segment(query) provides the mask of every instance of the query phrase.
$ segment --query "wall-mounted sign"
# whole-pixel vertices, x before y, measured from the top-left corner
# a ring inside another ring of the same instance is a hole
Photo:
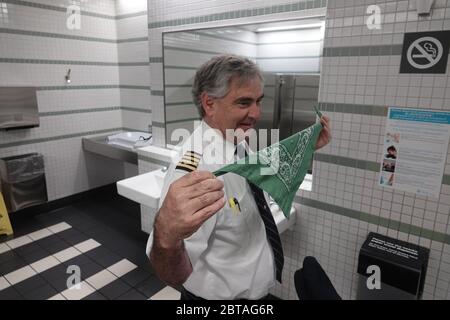
[[[389,107],[383,146],[379,182],[380,186],[391,188],[414,193],[425,196],[439,197],[450,135],[450,112],[443,112],[427,110]]]
[[[446,73],[450,42],[450,31],[440,31],[436,32],[406,33],[404,37],[400,69],[400,73]]]

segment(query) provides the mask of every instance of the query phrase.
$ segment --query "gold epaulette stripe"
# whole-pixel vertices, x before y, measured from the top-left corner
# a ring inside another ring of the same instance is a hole
[[[182,160],[177,164],[183,164],[192,166],[196,168],[197,168],[198,165],[199,164],[191,161]]]
[[[196,167],[192,166],[187,164],[179,163],[176,167],[175,169],[179,169],[184,170],[190,172],[191,172],[197,169]]]
[[[188,151],[184,154],[186,155],[190,155],[196,157],[200,159],[202,156],[202,155],[194,151]]]
[[[200,161],[200,159],[193,157],[185,155],[182,158],[182,160],[189,161],[196,163],[199,163]]]

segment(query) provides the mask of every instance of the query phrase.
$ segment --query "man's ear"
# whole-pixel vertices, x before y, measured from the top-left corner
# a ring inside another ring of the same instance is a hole
[[[203,92],[200,97],[201,97],[201,104],[204,111],[205,115],[212,115],[212,112],[213,114],[215,110],[215,106],[214,99],[211,97],[205,92]]]

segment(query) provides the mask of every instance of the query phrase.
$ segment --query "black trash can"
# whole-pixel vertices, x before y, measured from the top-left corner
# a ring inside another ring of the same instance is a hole
[[[13,212],[28,207],[44,203],[48,200],[46,186],[44,162],[43,155],[38,153],[31,153],[22,155],[0,158],[0,175],[1,189],[8,212]]]
[[[359,253],[358,268],[358,283],[357,300],[409,300],[420,299],[422,294],[425,280],[429,256],[429,249],[423,247],[371,232],[362,246]]]

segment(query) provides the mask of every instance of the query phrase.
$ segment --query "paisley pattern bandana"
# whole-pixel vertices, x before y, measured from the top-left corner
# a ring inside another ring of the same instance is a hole
[[[278,205],[282,211],[285,217],[289,217],[291,208],[295,195],[304,179],[311,162],[317,140],[322,127],[321,123],[319,122],[281,141],[237,161],[213,172],[215,176],[219,176],[228,173],[228,172],[238,174],[268,193]],[[316,114],[320,117],[323,115],[316,109]]]

